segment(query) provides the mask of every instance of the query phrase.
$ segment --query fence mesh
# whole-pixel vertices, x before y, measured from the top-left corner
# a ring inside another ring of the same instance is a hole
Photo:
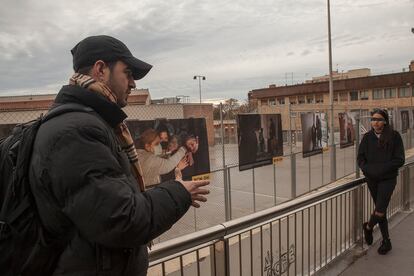
[[[230,124],[226,122],[227,130],[221,138],[221,123],[212,128],[214,140],[210,145],[209,150],[211,172],[210,177],[210,188],[211,192],[206,203],[199,209],[191,208],[184,217],[167,232],[158,238],[156,242],[163,241],[215,225],[223,222],[227,219],[234,219],[275,205],[290,199],[294,196],[293,192],[300,195],[331,182],[330,173],[331,169],[330,156],[330,151],[325,151],[321,154],[303,158],[302,153],[302,136],[299,115],[314,110],[293,109],[291,113],[293,121],[290,128],[284,130],[284,157],[274,164],[243,171],[238,169],[239,151],[237,140],[237,127],[234,120],[232,131]],[[128,106],[124,109],[130,119],[145,120],[151,120],[159,118],[174,119],[180,119],[188,117],[183,106],[178,104],[167,105],[151,105],[147,106],[137,105]],[[356,145],[344,148],[339,148],[339,130],[335,122],[336,165],[336,179],[355,173],[356,168]],[[25,111],[0,112],[0,138],[9,135],[14,125],[32,120],[47,112],[47,110],[23,110]],[[394,128],[400,132],[406,149],[411,148],[414,144],[413,125],[414,113],[408,109],[409,125],[401,118],[406,109],[395,107],[390,112]],[[369,109],[353,110],[360,115],[360,132],[369,130]],[[334,109],[336,121],[339,113],[350,110]],[[293,143],[289,143],[290,139],[289,134],[294,136]],[[292,169],[296,178],[293,184]],[[295,157],[295,162],[291,162],[293,153]],[[229,194],[226,199],[226,188]],[[193,114],[197,114],[196,110]]]

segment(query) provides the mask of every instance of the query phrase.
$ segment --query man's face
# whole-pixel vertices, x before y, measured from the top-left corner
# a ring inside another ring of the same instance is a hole
[[[186,145],[189,151],[193,153],[197,152],[198,148],[198,143],[196,139],[197,138],[191,138],[186,141]]]
[[[135,88],[135,82],[132,75],[132,72],[125,63],[121,61],[117,61],[110,73],[109,78],[105,83],[111,90],[117,98],[117,103],[119,107],[125,107],[127,104],[128,97],[131,92],[131,89]]]

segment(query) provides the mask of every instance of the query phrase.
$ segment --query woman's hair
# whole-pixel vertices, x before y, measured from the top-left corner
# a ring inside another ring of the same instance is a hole
[[[392,147],[393,141],[393,136],[394,132],[392,127],[389,122],[389,117],[388,112],[384,109],[375,109],[371,112],[371,116],[375,114],[378,114],[382,116],[385,120],[385,122],[383,130],[378,141],[380,147],[385,148]]]
[[[139,144],[140,148],[144,149],[146,144],[150,144],[157,138],[158,134],[158,132],[151,128],[147,129],[141,134],[139,141]]]

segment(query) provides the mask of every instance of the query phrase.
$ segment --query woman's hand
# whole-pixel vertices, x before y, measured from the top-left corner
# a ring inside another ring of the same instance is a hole
[[[176,167],[176,168],[180,170],[180,171],[187,167],[189,164],[188,160],[186,156],[184,156],[179,162]]]

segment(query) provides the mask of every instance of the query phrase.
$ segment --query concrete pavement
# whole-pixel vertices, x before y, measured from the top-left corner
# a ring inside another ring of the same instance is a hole
[[[377,249],[380,245],[381,239],[380,239],[368,249],[367,254],[359,259],[342,273],[341,276],[353,276],[357,275],[372,276],[384,275],[391,276],[409,276],[414,275],[414,213],[411,213],[398,224],[390,230],[390,235],[393,248],[387,255],[380,255],[377,253]]]

